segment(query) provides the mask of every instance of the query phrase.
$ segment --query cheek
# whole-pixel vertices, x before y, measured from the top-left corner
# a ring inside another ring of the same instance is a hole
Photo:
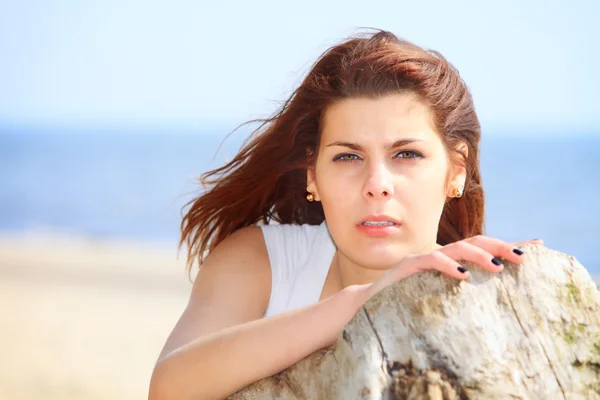
[[[414,173],[410,174],[398,190],[398,199],[412,215],[417,214],[419,219],[425,214],[435,215],[439,209],[443,208],[446,196],[445,189],[445,183],[446,177],[441,171],[439,166],[432,165],[431,167],[415,169]]]
[[[328,223],[332,226],[343,225],[348,219],[348,217],[356,213],[356,206],[357,196],[360,194],[356,179],[352,179],[341,171],[330,168],[329,169],[323,168],[317,175],[317,185],[321,203]]]
[[[328,168],[324,167],[317,172],[316,181],[321,201],[327,203],[345,201],[347,202],[350,197],[352,190],[356,191],[356,180],[348,176],[348,173],[338,168],[332,167]]]
[[[432,200],[436,200],[443,199],[445,195],[445,189],[444,187],[446,178],[445,175],[440,173],[440,169],[433,168],[429,168],[422,171],[422,173],[417,180],[419,189],[425,194],[427,195],[427,199]]]

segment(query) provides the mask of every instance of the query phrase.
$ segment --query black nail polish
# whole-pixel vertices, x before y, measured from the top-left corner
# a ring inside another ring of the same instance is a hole
[[[503,265],[502,264],[499,260],[494,257],[494,258],[491,259],[491,262],[497,266]]]
[[[518,255],[523,255],[524,253],[523,251],[517,248],[515,248],[513,249],[513,253],[514,253]]]
[[[457,268],[459,272],[464,273],[468,270],[467,269],[461,266],[458,266]]]

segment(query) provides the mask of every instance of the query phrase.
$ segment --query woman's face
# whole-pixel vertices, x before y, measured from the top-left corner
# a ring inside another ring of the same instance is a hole
[[[374,268],[388,268],[409,254],[422,252],[435,246],[440,218],[446,199],[456,187],[462,188],[464,183],[464,168],[456,166],[449,172],[449,158],[440,137],[432,127],[429,111],[413,94],[398,94],[375,99],[357,98],[344,100],[328,107],[323,117],[322,135],[315,168],[307,173],[307,188],[322,204],[329,230],[339,250],[346,257],[357,264]],[[451,179],[446,190],[447,177]]]

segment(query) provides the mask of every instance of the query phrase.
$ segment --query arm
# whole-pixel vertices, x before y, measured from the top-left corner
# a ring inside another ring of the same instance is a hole
[[[150,399],[205,399],[224,398],[260,379],[270,376],[283,370],[323,347],[333,344],[341,331],[366,299],[366,293],[363,286],[350,287],[322,302],[267,318],[262,318],[268,304],[271,278],[268,257],[260,228],[252,227],[237,232],[217,247],[206,261],[196,279],[189,304],[168,340],[155,367],[150,386]]]

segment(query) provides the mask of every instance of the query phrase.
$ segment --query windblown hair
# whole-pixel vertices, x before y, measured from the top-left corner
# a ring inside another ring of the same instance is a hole
[[[189,270],[197,258],[201,266],[206,255],[231,233],[243,227],[271,221],[288,224],[319,224],[325,219],[321,202],[306,202],[306,170],[315,164],[321,132],[321,117],[328,106],[338,101],[355,97],[377,98],[391,94],[412,93],[432,111],[434,127],[444,143],[451,160],[465,164],[467,173],[463,197],[447,199],[439,224],[437,242],[442,245],[483,233],[484,199],[480,176],[478,155],[480,135],[480,126],[469,90],[456,69],[438,52],[421,48],[386,31],[377,30],[373,33],[355,36],[325,51],[314,64],[301,84],[272,117],[249,122],[261,122],[234,158],[222,167],[204,173],[199,179],[206,190],[183,207],[190,206],[182,219],[180,247],[185,243],[188,249],[187,264]],[[454,150],[460,141],[466,143],[468,148],[467,160]]]

